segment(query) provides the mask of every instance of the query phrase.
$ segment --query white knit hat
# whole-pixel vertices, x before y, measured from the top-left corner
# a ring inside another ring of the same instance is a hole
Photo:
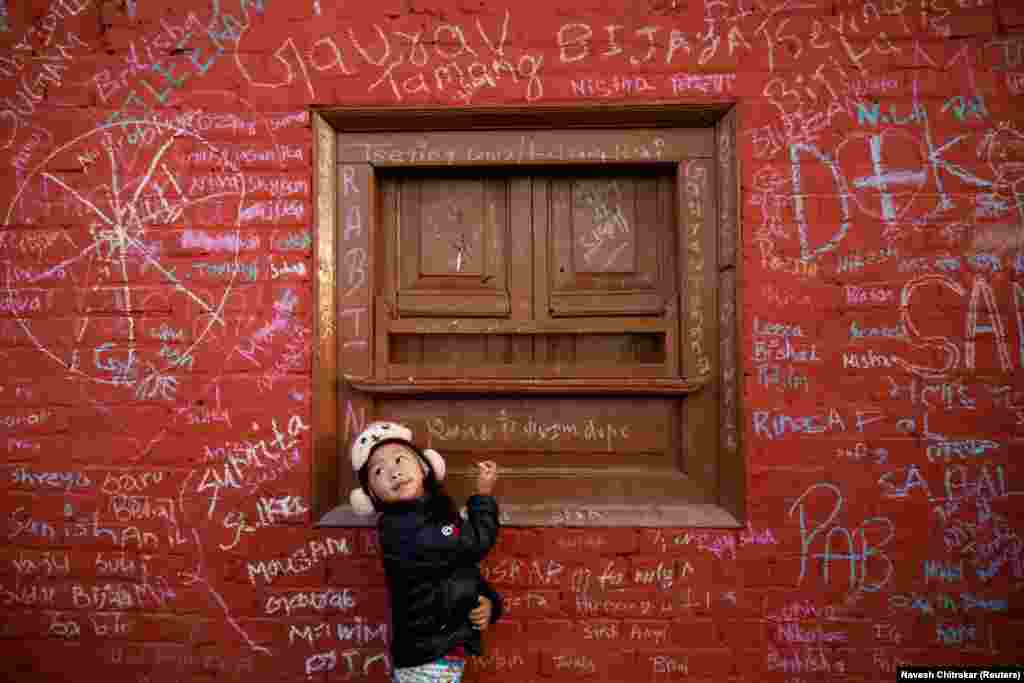
[[[367,461],[373,448],[379,443],[388,440],[397,440],[405,442],[417,450],[412,441],[412,432],[408,427],[392,422],[380,421],[371,423],[354,439],[351,449],[351,458],[353,470],[357,475]],[[350,503],[357,514],[368,515],[375,513],[373,501],[365,490],[360,486],[350,493]],[[424,466],[432,469],[436,480],[440,482],[444,479],[446,472],[445,462],[439,453],[431,449],[423,449],[422,454],[425,460]]]

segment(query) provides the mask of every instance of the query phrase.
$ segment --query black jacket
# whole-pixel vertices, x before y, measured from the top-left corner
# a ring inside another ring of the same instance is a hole
[[[478,565],[496,542],[499,526],[497,501],[491,496],[473,495],[467,501],[467,519],[448,524],[431,522],[425,500],[388,506],[377,524],[391,603],[392,623],[391,653],[393,667],[400,668],[415,666],[436,660],[461,644],[469,655],[483,654],[480,632],[472,627],[468,615],[477,605],[477,595],[485,595],[493,602],[491,622],[497,621],[503,611],[501,597],[481,576]]]

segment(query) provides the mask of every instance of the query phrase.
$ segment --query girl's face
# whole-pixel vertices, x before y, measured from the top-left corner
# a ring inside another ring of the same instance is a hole
[[[381,500],[386,503],[415,500],[425,494],[424,486],[425,474],[419,458],[412,450],[400,443],[388,443],[376,449],[371,456],[368,465],[368,483],[373,493]]]

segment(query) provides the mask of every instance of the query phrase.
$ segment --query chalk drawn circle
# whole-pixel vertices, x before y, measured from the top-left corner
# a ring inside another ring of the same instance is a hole
[[[1020,161],[1024,148],[1024,134],[1007,126],[1002,126],[990,132],[979,147],[982,151],[982,155],[992,172],[992,186],[995,191],[1011,195],[1016,209],[1021,203],[1020,195],[1024,194],[1024,161]]]
[[[244,175],[225,153],[196,132],[175,125],[142,119],[125,119],[95,127],[58,147],[24,177],[5,215],[4,225],[11,225],[27,197],[36,191],[35,207],[55,208],[59,215],[48,223],[80,252],[68,256],[43,254],[35,274],[15,280],[10,268],[4,273],[2,314],[10,315],[39,351],[60,365],[69,374],[104,384],[131,387],[139,398],[170,398],[177,381],[170,373],[192,366],[193,354],[215,325],[224,325],[223,312],[239,273],[240,227],[245,198]],[[225,235],[225,280],[203,288],[215,293],[203,299],[196,284],[175,272],[159,239],[188,222],[197,210],[214,216]],[[154,297],[175,295],[187,302],[200,321],[187,336],[181,330],[168,332],[171,338],[140,338],[135,323],[151,309]],[[221,174],[226,190],[192,193],[174,173],[187,165],[187,154],[202,156],[209,172]],[[43,297],[75,294],[76,304],[56,326],[49,317],[32,317],[31,295]],[[84,339],[89,325],[112,320],[124,324],[124,335],[94,347],[88,359],[74,341]],[[112,295],[109,310],[89,308],[89,296],[102,292]],[[65,278],[71,272],[75,287],[48,287],[55,277]],[[72,235],[88,235],[76,245]],[[176,346],[160,342],[184,341]]]

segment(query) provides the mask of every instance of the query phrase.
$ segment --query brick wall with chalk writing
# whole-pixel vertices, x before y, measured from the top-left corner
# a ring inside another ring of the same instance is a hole
[[[742,206],[742,423],[749,523],[744,530],[669,528],[506,528],[484,572],[506,598],[507,615],[487,633],[488,653],[469,666],[478,681],[866,681],[894,679],[899,664],[1019,663],[1024,646],[1024,470],[1024,11],[1016,0],[631,0],[502,3],[477,0],[179,0],[0,0],[0,515],[0,649],[9,681],[389,681],[387,594],[371,530],[312,528],[313,349],[315,338],[312,105],[445,107],[735,102]],[[343,415],[347,437],[367,416]]]

